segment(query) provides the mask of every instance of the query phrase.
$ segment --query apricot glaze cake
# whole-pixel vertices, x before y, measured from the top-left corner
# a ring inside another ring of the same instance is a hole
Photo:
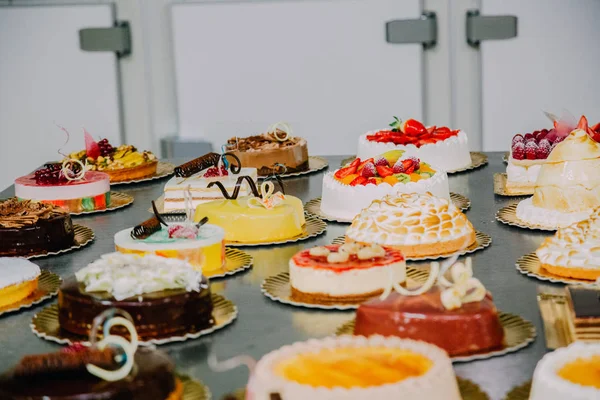
[[[138,256],[130,254],[112,253],[105,255],[77,272],[63,283],[58,294],[59,320],[61,329],[80,335],[88,336],[94,317],[109,308],[119,308],[129,313],[133,319],[140,338],[145,340],[179,335],[208,328],[214,324],[212,313],[213,308],[210,290],[207,280],[187,262],[153,255]]]
[[[230,138],[227,143],[227,150],[234,154],[241,160],[241,164],[247,167],[256,168],[260,176],[264,176],[305,171],[309,169],[309,163],[307,141],[302,137],[293,137],[291,127],[286,123],[280,122],[271,126],[266,133],[261,134],[244,138],[236,137]]]
[[[446,353],[437,347],[420,341],[406,340],[377,336],[369,337],[340,336],[321,339],[314,339],[285,346],[262,357],[250,377],[247,389],[247,398],[254,400],[284,399],[289,400],[330,400],[335,399],[358,400],[366,399],[441,400],[460,400],[461,398],[451,362]]]
[[[110,183],[116,183],[145,178],[154,175],[157,169],[158,163],[157,157],[151,151],[138,151],[137,148],[131,145],[122,145],[117,147],[113,147],[106,138],[96,142],[88,132],[84,130],[86,149],[70,154],[69,158],[77,159],[84,163],[88,170],[104,172],[110,177]]]
[[[376,156],[390,150],[403,150],[406,157],[415,157],[425,160],[435,161],[435,165],[445,171],[451,171],[467,167],[472,163],[468,144],[467,134],[460,130],[452,130],[447,127],[425,126],[420,122],[414,119],[402,121],[395,117],[395,121],[390,124],[391,129],[368,132],[360,136],[359,140],[357,157],[364,159]]]
[[[74,243],[74,232],[71,217],[64,209],[47,204],[26,200],[20,201],[14,197],[0,202],[0,256],[24,257],[58,251],[70,248]]]
[[[350,220],[375,199],[380,199],[386,195],[401,193],[424,193],[429,192],[438,197],[449,199],[449,191],[447,174],[443,171],[414,157],[403,157],[403,150],[391,150],[376,157],[363,160],[357,158],[346,166],[334,172],[327,173],[323,180],[321,211],[325,214],[332,217]]]
[[[570,278],[590,280],[594,281],[600,277],[600,208],[594,211],[589,219],[574,224],[564,228],[559,228],[554,236],[545,239],[541,246],[535,251],[543,269],[554,275]]]
[[[579,400],[600,398],[600,344],[594,343],[575,342],[566,347],[561,348],[545,355],[536,366],[531,387],[530,400]]]
[[[41,273],[39,267],[35,264],[25,259],[10,257],[0,257],[0,307],[4,307],[18,302],[30,296],[38,287],[38,279]]]
[[[449,200],[435,197],[429,193],[423,194],[412,193],[395,196],[388,195],[379,200],[375,200],[355,217],[346,232],[346,241],[364,244],[375,244],[400,250],[405,257],[418,257],[449,254],[470,246],[476,241],[475,230],[464,214]]]
[[[342,244],[316,247],[299,252],[291,258],[289,264],[290,282],[292,290],[292,299],[308,303],[324,304],[341,302],[354,303],[359,303],[371,297],[381,294],[389,282],[391,273],[397,283],[403,283],[406,279],[406,265],[400,250],[386,249],[377,245],[364,246],[356,244]]]
[[[461,263],[452,264],[453,260],[446,262],[446,267],[440,268],[436,262],[431,264],[430,278],[421,288],[410,291],[398,285],[391,285],[395,290],[388,289],[380,299],[371,300],[361,304],[357,310],[354,334],[365,336],[377,335],[390,336],[424,341],[438,346],[446,351],[451,356],[460,356],[502,348],[504,344],[504,332],[499,320],[498,313],[491,296],[479,281],[473,277],[470,259],[465,264]],[[450,264],[453,281],[447,280],[443,275]]]
[[[593,210],[600,205],[600,143],[593,138],[600,139],[588,126],[586,117],[582,116],[576,129],[554,148],[541,168],[535,186],[533,197],[524,200],[519,203],[516,210],[517,217],[526,223],[543,225],[556,228],[564,227],[588,218]]]

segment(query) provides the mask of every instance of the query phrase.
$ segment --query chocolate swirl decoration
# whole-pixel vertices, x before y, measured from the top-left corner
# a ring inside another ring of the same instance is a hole
[[[218,166],[220,160],[225,161],[227,157],[231,157],[235,162],[230,162],[230,171],[234,174],[239,174],[241,170],[241,161],[234,153],[226,153],[220,154],[212,152],[183,164],[174,169],[175,175],[177,177],[187,178],[209,167]]]
[[[254,181],[251,177],[245,175],[243,176],[239,176],[237,180],[232,194],[229,194],[227,190],[221,182],[217,181],[210,182],[206,188],[210,188],[213,186],[217,186],[220,190],[224,198],[229,200],[238,198],[242,183],[246,180],[252,192],[255,197],[262,197]]]

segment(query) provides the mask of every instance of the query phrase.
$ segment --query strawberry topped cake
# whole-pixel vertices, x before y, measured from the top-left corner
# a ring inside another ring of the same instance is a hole
[[[403,121],[394,116],[395,120],[390,125],[391,129],[369,132],[360,136],[357,156],[362,159],[376,156],[390,150],[403,150],[406,156],[412,156],[431,161],[445,171],[454,171],[468,166],[472,163],[469,150],[467,136],[463,131],[442,127],[433,126],[427,127],[415,119],[410,119]]]
[[[321,207],[322,213],[337,219],[350,221],[364,208],[368,207],[373,200],[379,199],[389,194],[406,193],[425,193],[429,192],[438,197],[449,199],[449,190],[447,174],[443,171],[415,157],[404,157],[404,150],[389,150],[383,154],[363,160],[357,158],[349,164],[336,171],[326,174],[323,180]]]

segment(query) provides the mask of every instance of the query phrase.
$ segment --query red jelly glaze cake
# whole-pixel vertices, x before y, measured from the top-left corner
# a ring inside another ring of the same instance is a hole
[[[357,311],[354,334],[366,336],[375,335],[392,336],[425,341],[435,345],[447,351],[450,356],[460,356],[502,348],[504,344],[504,332],[499,320],[497,310],[489,293],[482,301],[463,304],[459,309],[447,310],[442,304],[440,298],[440,290],[437,286],[426,293],[418,296],[403,296],[393,291],[385,300],[372,300],[360,305]]]

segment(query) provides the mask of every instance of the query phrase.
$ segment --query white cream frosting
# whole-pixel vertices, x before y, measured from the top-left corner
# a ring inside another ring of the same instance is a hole
[[[194,269],[187,261],[171,258],[165,258],[153,255],[140,256],[115,252],[104,255],[99,259],[89,264],[75,274],[77,281],[84,283],[86,292],[108,292],[117,300],[122,300],[137,295],[170,289],[184,289],[188,291],[199,291],[202,274]]]
[[[27,199],[41,201],[45,200],[47,201],[77,199],[88,197],[93,197],[104,194],[110,191],[110,180],[108,174],[101,174],[105,176],[102,179],[70,185],[61,185],[35,186],[25,185],[15,181],[15,196],[22,199]],[[95,176],[100,175],[99,171],[94,173]]]
[[[565,227],[577,222],[587,219],[590,216],[592,209],[576,212],[563,212],[534,206],[531,197],[521,201],[517,206],[516,213],[517,218],[527,223],[540,225],[550,227]]]
[[[33,280],[41,275],[40,268],[35,264],[23,258],[9,257],[0,257],[0,289],[8,287],[8,286],[20,284],[24,282]]]
[[[473,227],[464,214],[450,201],[427,194],[402,194],[397,196],[386,196],[382,199],[373,201],[370,206],[362,210],[360,214],[355,217],[351,225],[346,232],[346,236],[352,240],[363,243],[373,243],[392,246],[397,245],[415,245],[441,243],[466,237],[470,237],[474,231]]]
[[[253,400],[270,400],[270,393],[278,393],[284,400],[334,400],[338,399],[353,400],[375,399],[432,400],[457,400],[461,399],[452,365],[447,353],[435,346],[424,342],[392,337],[385,338],[377,334],[368,338],[360,336],[346,336],[330,337],[323,339],[313,339],[306,342],[300,342],[285,346],[266,355],[259,361],[251,375],[247,389],[249,398]],[[331,389],[300,384],[287,380],[274,373],[274,369],[279,362],[302,353],[313,352],[340,347],[365,347],[365,346],[398,348],[412,351],[430,359],[433,363],[430,369],[423,375],[406,379],[396,383],[364,388],[359,387],[347,389],[338,387]]]
[[[577,268],[595,270],[600,269],[600,209],[597,209],[588,219],[564,228],[560,228],[554,236],[547,238],[536,252],[541,263],[556,266],[568,268]]]
[[[580,385],[566,380],[558,375],[558,371],[566,364],[580,358],[588,358],[592,356],[600,356],[600,344],[595,344],[580,342],[576,342],[566,347],[561,348],[545,355],[538,363],[535,369],[529,400],[583,400],[600,399],[600,389],[593,387]]]
[[[515,164],[509,159],[506,171],[507,173],[507,184],[511,184],[528,185],[533,187],[538,177],[541,168],[541,164],[536,164],[528,166],[521,166]]]
[[[399,193],[424,193],[429,192],[438,197],[449,199],[449,190],[447,174],[436,166],[431,166],[436,172],[432,177],[415,182],[398,183],[393,186],[385,182],[378,185],[373,184],[352,186],[344,184],[335,179],[334,172],[327,173],[323,179],[323,183],[321,205],[321,211],[326,215],[340,219],[351,221],[362,209],[368,207],[373,200],[383,198],[384,196]]]
[[[472,163],[470,155],[467,136],[465,132],[461,131],[456,135],[445,140],[419,147],[411,144],[407,145],[397,145],[393,143],[382,143],[367,140],[367,136],[374,134],[379,131],[371,131],[360,136],[359,140],[357,157],[364,159],[377,156],[387,151],[396,149],[405,151],[403,157],[407,157],[414,156],[424,160],[429,160],[446,172],[466,167]]]
[[[138,240],[131,237],[132,228],[128,228],[120,231],[114,235],[114,241],[116,246],[126,249],[147,252],[159,250],[180,250],[204,247],[223,241],[225,233],[221,227],[210,224],[205,224],[200,229],[196,239],[168,239],[167,227],[162,229],[166,232],[159,232],[167,237],[163,242],[158,238],[156,233],[149,238],[144,240]]]

